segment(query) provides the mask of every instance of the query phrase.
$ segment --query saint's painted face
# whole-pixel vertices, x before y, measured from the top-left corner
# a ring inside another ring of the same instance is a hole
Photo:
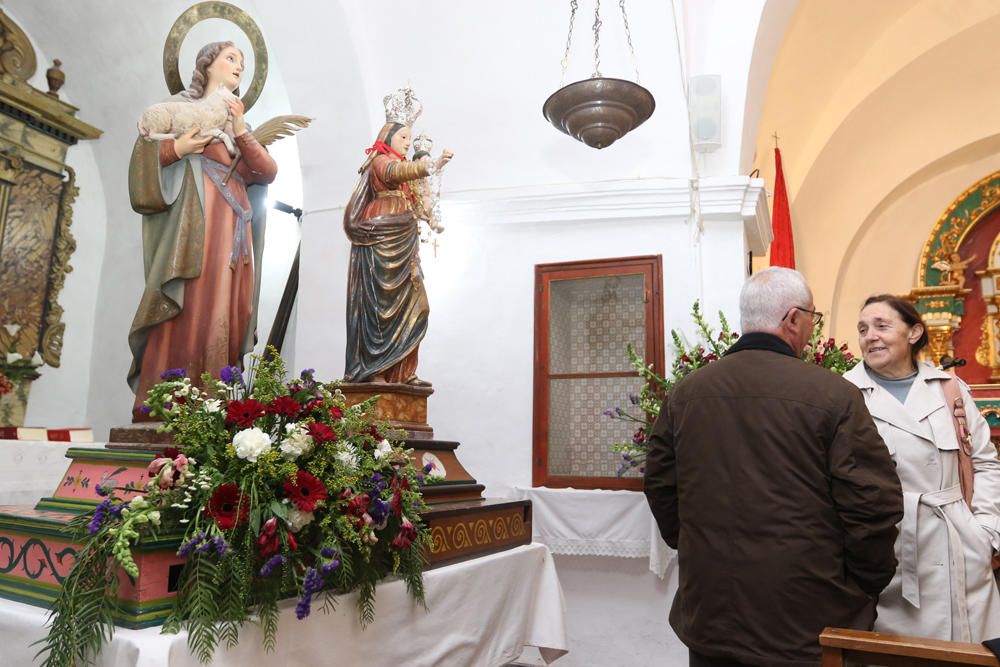
[[[411,145],[411,129],[408,127],[401,127],[392,137],[390,141],[390,147],[400,155],[405,157]]]
[[[221,50],[206,71],[208,79],[206,90],[210,92],[216,89],[220,84],[225,86],[228,90],[233,91],[239,87],[244,67],[244,61],[242,52],[234,46],[227,46]]]
[[[880,375],[891,378],[904,377],[913,372],[912,349],[923,333],[923,324],[908,325],[894,308],[883,302],[874,302],[863,308],[860,314],[858,323],[859,343],[864,361],[868,367]]]

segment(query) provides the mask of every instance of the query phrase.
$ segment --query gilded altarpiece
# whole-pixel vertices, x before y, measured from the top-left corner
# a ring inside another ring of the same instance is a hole
[[[965,361],[964,365],[956,369],[958,375],[969,384],[980,410],[989,422],[995,442],[1000,442],[1000,172],[996,172],[978,182],[959,195],[937,221],[921,254],[917,276],[917,285],[909,296],[921,313],[927,325],[930,338],[927,360],[937,363],[946,355]]]
[[[73,169],[64,162],[68,148],[82,139],[97,139],[101,131],[75,118],[78,109],[58,98],[58,89],[66,79],[56,63],[46,72],[50,90],[44,93],[28,83],[37,67],[34,50],[22,30],[0,9],[0,326],[0,351],[6,360],[10,352],[57,368],[60,364],[65,326],[59,298],[76,244],[71,232],[72,206],[78,192]],[[32,373],[0,404],[0,423],[21,425]]]

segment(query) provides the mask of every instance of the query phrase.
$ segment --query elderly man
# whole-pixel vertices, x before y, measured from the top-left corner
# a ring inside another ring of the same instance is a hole
[[[720,359],[678,382],[667,397],[653,430],[645,474],[645,493],[664,540],[679,551],[679,588],[670,613],[670,624],[689,649],[691,667],[771,666],[810,667],[820,664],[819,634],[825,626],[871,629],[878,595],[892,578],[896,565],[893,547],[903,510],[900,485],[891,458],[856,387],[829,371],[801,361],[800,354],[823,315],[816,310],[810,289],[799,272],[774,266],[750,277],[740,295],[742,338]]]

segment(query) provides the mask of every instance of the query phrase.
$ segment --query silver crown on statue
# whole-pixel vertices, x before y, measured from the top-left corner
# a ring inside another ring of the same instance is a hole
[[[430,154],[433,144],[433,140],[424,133],[420,133],[413,141],[413,149],[415,155],[421,153]]]
[[[386,114],[386,122],[399,123],[411,127],[422,112],[422,105],[410,87],[404,87],[383,98]]]

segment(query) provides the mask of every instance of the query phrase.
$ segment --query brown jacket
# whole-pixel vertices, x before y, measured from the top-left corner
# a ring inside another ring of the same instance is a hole
[[[825,626],[870,629],[875,617],[875,598],[891,579],[896,567],[893,546],[903,511],[900,485],[891,458],[856,387],[829,371],[799,360],[785,342],[766,333],[745,334],[724,358],[684,378],[672,390],[653,429],[645,474],[645,494],[666,543],[678,549],[679,585],[669,619],[680,640],[696,652],[757,665],[794,667],[819,664],[818,634]]]

